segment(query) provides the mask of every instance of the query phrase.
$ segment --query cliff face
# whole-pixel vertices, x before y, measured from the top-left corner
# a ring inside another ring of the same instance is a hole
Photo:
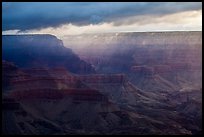
[[[8,73],[13,69],[19,71],[13,71],[13,75],[19,72],[25,75],[18,75],[18,77],[12,77],[10,81],[13,88],[6,96],[9,97],[15,100],[15,101],[4,100],[4,123],[8,123],[13,124],[12,128],[18,130],[15,125],[17,125],[22,134],[67,134],[71,133],[75,134],[82,133],[87,134],[91,133],[98,134],[102,133],[105,134],[154,134],[158,133],[165,134],[192,134],[192,128],[197,133],[200,129],[199,123],[201,115],[200,108],[200,104],[192,110],[188,109],[188,105],[193,106],[190,102],[186,105],[186,95],[183,95],[178,92],[160,93],[146,92],[139,89],[128,80],[126,74],[103,74],[81,75],[74,75],[63,68],[55,68],[51,69],[45,68],[23,69],[19,69],[13,64],[8,62],[4,62],[4,71]],[[184,113],[186,108],[190,114],[194,114],[196,111],[196,119],[188,120],[187,121],[189,114]],[[195,95],[191,92],[199,104],[200,92],[199,90]],[[5,133],[11,133],[8,125],[4,125],[7,130],[4,130]],[[175,107],[183,107],[182,111],[185,115],[180,115],[180,109]],[[161,81],[158,76],[156,81]],[[184,104],[179,104],[181,99]],[[193,123],[194,128],[192,125],[192,121],[198,123]],[[14,104],[16,107],[12,107]]]
[[[99,102],[103,101],[108,102],[107,98],[97,90],[92,89],[85,84],[85,82],[110,83],[121,83],[123,76],[117,75],[95,75],[91,76],[87,75],[74,75],[69,72],[64,68],[55,68],[51,69],[45,68],[21,69],[20,69],[13,64],[9,62],[3,61],[3,69],[4,67],[3,73],[6,75],[3,77],[3,81],[7,81],[7,85],[10,85],[10,93],[12,97],[19,100],[30,99],[62,99],[66,97],[72,98],[75,101],[94,101]]]
[[[92,73],[95,71],[94,70],[91,66],[91,65],[82,60],[75,54],[69,49],[64,47],[62,41],[51,35],[6,35],[2,36],[2,46],[3,44],[2,51],[2,58],[5,60],[13,62],[18,66],[23,68],[38,67],[53,67],[57,66],[60,67],[64,67],[70,71],[74,73]]]
[[[15,64],[4,60],[2,62],[2,88],[3,92],[10,90],[12,88],[12,84],[11,83],[12,79],[25,78],[29,77],[27,76],[29,75],[20,70],[19,69]]]
[[[12,78],[10,81],[10,85],[12,85],[12,94],[13,94],[15,98],[25,99],[32,98],[41,98],[60,99],[64,98],[66,96],[72,97],[73,99],[77,99],[82,101],[85,100],[91,101],[92,100],[99,101],[104,99],[100,99],[105,97],[98,91],[99,90],[101,91],[101,87],[97,90],[94,90],[98,86],[105,86],[106,85],[119,87],[120,86],[125,82],[125,75],[123,74],[103,74],[81,75],[74,75],[62,68],[47,69],[45,68],[36,68],[34,69],[23,69],[23,72],[29,76],[25,77],[20,77]],[[115,92],[115,90],[111,90],[108,92]]]

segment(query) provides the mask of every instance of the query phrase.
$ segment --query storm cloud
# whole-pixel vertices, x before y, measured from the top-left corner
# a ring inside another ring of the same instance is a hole
[[[144,15],[145,16],[160,16],[187,11],[202,10],[202,3],[196,2],[161,2],[126,2],[128,3],[122,2],[77,2],[57,2],[59,3],[53,2],[2,2],[2,27],[3,31],[8,30],[20,30],[22,31],[34,29],[40,29],[50,27],[58,27],[64,24],[72,24],[77,26],[81,26],[93,24],[97,24],[108,23],[113,22],[113,25],[116,26],[123,24],[127,25],[135,21],[133,20],[127,21],[122,21],[132,17],[140,19],[139,17]]]

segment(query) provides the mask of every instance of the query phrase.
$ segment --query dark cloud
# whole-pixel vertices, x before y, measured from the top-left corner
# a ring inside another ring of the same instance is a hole
[[[188,2],[182,3],[184,2],[177,3],[173,2],[167,3],[157,2],[132,2],[128,3],[120,2],[115,3],[111,2],[106,3],[104,2],[61,2],[56,3],[56,2],[51,3],[45,2],[39,2],[41,3],[33,2],[3,2],[2,5],[3,9],[2,10],[2,18],[3,20],[2,25],[2,29],[5,30],[17,29],[22,30],[37,29],[47,27],[55,27],[67,23],[71,23],[77,25],[84,25],[101,23],[106,22],[114,22],[114,20],[122,19],[126,17],[136,16],[141,15],[162,15],[191,10],[197,10],[202,9],[202,3],[195,2],[193,3]]]

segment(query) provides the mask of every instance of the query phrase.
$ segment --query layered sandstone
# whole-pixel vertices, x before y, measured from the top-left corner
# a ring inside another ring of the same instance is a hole
[[[108,100],[106,97],[96,90],[92,89],[75,89],[77,88],[69,89],[59,90],[55,89],[47,88],[49,89],[44,89],[38,88],[40,89],[24,90],[15,91],[10,94],[10,96],[18,100],[40,99],[44,99],[59,100],[67,97],[73,99],[73,101],[90,101],[103,102],[101,101],[107,102]]]

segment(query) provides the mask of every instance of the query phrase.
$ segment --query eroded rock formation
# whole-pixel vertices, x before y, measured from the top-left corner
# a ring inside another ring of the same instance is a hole
[[[80,59],[77,55],[73,53],[71,49],[64,47],[62,41],[60,40],[56,37],[52,35],[3,35],[2,38],[2,50],[3,52],[2,57],[3,59],[14,63],[21,68],[42,67],[53,67],[57,66],[59,67],[63,67],[72,72],[77,73],[81,73],[85,74],[89,73],[93,73],[95,72],[91,65]]]

